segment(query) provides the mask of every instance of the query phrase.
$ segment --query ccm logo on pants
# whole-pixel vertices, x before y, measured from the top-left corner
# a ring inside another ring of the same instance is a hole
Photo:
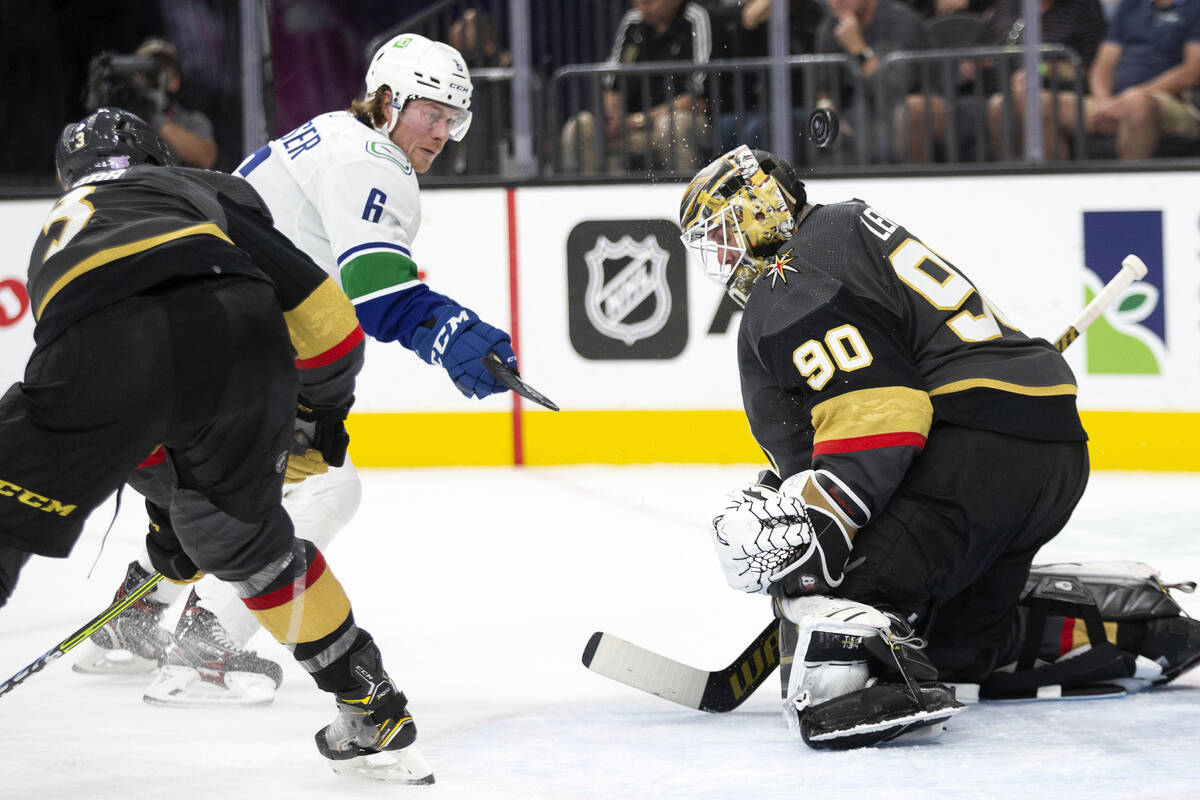
[[[37,494],[8,481],[0,479],[0,496],[13,497],[18,501],[32,507],[51,513],[55,513],[64,518],[76,509],[76,505],[64,505],[60,501]]]

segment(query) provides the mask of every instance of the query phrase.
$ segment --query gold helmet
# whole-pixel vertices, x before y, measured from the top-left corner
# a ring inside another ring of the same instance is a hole
[[[681,240],[698,259],[708,276],[721,284],[739,306],[744,306],[754,280],[765,270],[769,257],[794,234],[796,225],[793,209],[797,211],[806,203],[806,192],[790,164],[764,151],[752,151],[744,144],[715,159],[695,176],[686,189],[680,207]]]

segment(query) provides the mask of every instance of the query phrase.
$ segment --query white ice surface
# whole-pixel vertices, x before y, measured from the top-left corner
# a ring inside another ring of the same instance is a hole
[[[9,800],[316,798],[775,798],[1200,798],[1200,670],[1167,687],[1116,700],[973,705],[936,742],[839,753],[811,751],[789,738],[777,709],[778,683],[773,678],[737,712],[705,715],[640,693],[587,671],[579,659],[590,633],[603,629],[692,664],[713,668],[727,664],[768,619],[765,601],[728,590],[711,551],[706,524],[722,493],[756,474],[753,467],[660,466],[364,471],[364,507],[326,554],[354,603],[356,617],[380,642],[389,671],[407,693],[438,783],[424,788],[380,785],[335,776],[316,753],[312,733],[332,718],[332,703],[264,632],[252,644],[284,665],[284,683],[273,706],[251,709],[175,710],[143,704],[144,678],[102,679],[71,672],[71,653],[0,700],[0,799]],[[1200,475],[1097,473],[1067,530],[1043,552],[1044,560],[1144,560],[1169,580],[1200,579]],[[107,605],[144,528],[140,501],[130,493],[90,579],[86,578],[112,510],[96,512],[70,560],[32,560],[10,604],[0,611],[0,678],[10,676]],[[1200,596],[1177,595],[1186,609],[1200,617]]]

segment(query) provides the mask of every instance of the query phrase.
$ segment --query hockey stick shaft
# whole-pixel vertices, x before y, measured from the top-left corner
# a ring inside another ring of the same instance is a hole
[[[583,663],[589,669],[619,682],[692,708],[719,713],[734,710],[769,677],[780,662],[777,623],[773,620],[729,666],[713,672],[687,665],[603,632],[594,633],[583,653]],[[1147,275],[1147,268],[1138,256],[1130,254],[1122,262],[1121,270],[1081,312],[1053,345],[1061,353],[1081,334],[1134,282]]]
[[[1059,352],[1063,352],[1080,335],[1122,294],[1126,291],[1133,282],[1142,278],[1147,274],[1147,267],[1137,255],[1129,254],[1122,262],[1121,269],[1103,288],[1059,337],[1055,340],[1054,345]]]
[[[4,695],[86,640],[122,612],[152,591],[164,577],[162,573],[155,572],[83,626],[0,685],[0,698]]]

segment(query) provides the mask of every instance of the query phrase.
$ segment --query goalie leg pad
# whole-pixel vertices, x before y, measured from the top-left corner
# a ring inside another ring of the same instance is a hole
[[[812,747],[845,749],[882,743],[919,730],[936,735],[942,722],[965,708],[955,700],[952,688],[933,682],[937,671],[920,650],[923,644],[903,621],[870,606],[848,600],[816,596],[777,601],[776,608],[787,635],[781,635],[781,662],[788,675],[783,711],[790,731]]]
[[[1153,661],[1162,667],[1162,676],[1151,680],[1153,684],[1160,685],[1171,681],[1200,663],[1200,622],[1185,616],[1154,619],[1144,623],[1146,628],[1139,655]]]
[[[863,688],[869,678],[868,655],[862,640],[878,635],[889,623],[888,617],[873,607],[852,601],[818,595],[775,600],[775,612],[781,619],[781,677],[785,682],[783,688],[783,715],[792,735],[801,737],[800,723],[803,712],[808,707]]]
[[[1041,687],[1058,686],[1065,691],[1110,684],[1133,689],[1166,683],[1200,663],[1200,623],[1186,615],[1170,594],[1170,589],[1192,592],[1194,583],[1164,585],[1155,569],[1141,562],[1083,562],[1033,566],[1020,602],[1026,624],[1016,660],[987,678],[980,687],[981,699],[1027,698]]]

